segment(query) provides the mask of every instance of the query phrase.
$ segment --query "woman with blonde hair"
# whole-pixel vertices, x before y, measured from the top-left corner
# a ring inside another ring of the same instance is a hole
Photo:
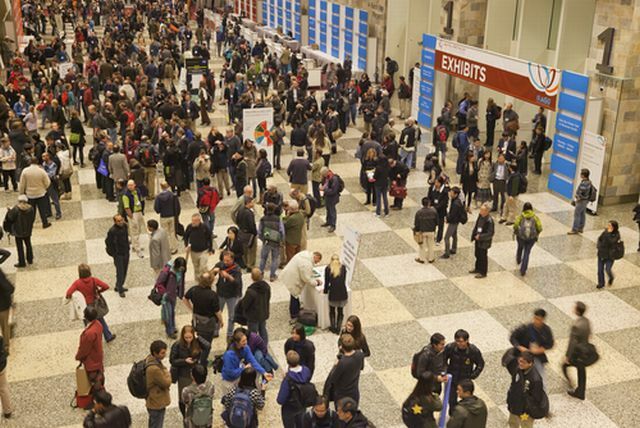
[[[172,382],[178,384],[179,407],[183,417],[185,413],[185,406],[182,400],[182,393],[183,389],[192,383],[191,374],[191,370],[194,365],[198,364],[200,355],[202,350],[194,328],[190,325],[185,325],[182,329],[178,340],[172,344],[170,355],[170,362],[171,366],[170,370]]]
[[[378,158],[376,150],[373,148],[369,148],[365,154],[365,156],[362,162],[363,176],[363,184],[366,194],[366,199],[365,206],[371,203],[376,204],[375,184],[375,180],[374,176],[376,167],[378,163]]]
[[[346,267],[341,263],[338,255],[334,254],[331,258],[330,262],[325,269],[324,293],[328,294],[330,321],[330,331],[335,334],[339,333],[342,326],[343,315],[343,309],[346,305],[348,300],[348,294],[346,284]],[[337,308],[337,317],[336,315]]]

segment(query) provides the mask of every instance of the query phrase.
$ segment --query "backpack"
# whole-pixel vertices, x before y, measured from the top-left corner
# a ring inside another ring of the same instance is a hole
[[[69,98],[67,91],[63,91],[61,95],[61,103],[63,106],[67,106]]]
[[[308,193],[303,201],[305,200],[309,202],[310,212],[308,216],[308,218],[312,217],[314,214],[319,204],[315,197]]]
[[[538,231],[536,225],[535,216],[533,217],[523,217],[519,225],[518,233],[518,237],[526,241],[533,241],[537,240],[538,236]]]
[[[591,184],[589,196],[588,200],[590,201],[588,202],[595,202],[597,199],[597,190],[593,184]]]
[[[501,119],[502,115],[502,107],[498,106],[497,107],[496,112],[497,110],[496,119]]]
[[[611,256],[612,256],[614,260],[619,260],[623,258],[625,254],[625,250],[624,243],[622,240],[618,240],[613,246],[611,250]]]
[[[145,359],[134,363],[129,374],[127,378],[127,384],[130,392],[135,398],[145,399],[148,395],[146,383],[146,373],[147,365]]]
[[[389,61],[388,70],[391,73],[395,73],[397,72],[399,68],[398,63],[394,60]]]
[[[307,408],[315,405],[318,397],[318,393],[314,384],[310,382],[306,383],[296,383],[289,377],[287,377],[290,391],[289,402],[294,408],[298,409]]]
[[[343,180],[339,175],[335,174],[333,175],[337,178],[338,184],[338,192],[339,194],[343,192],[345,188],[345,184]]]
[[[447,138],[448,138],[447,133],[446,127],[442,125],[439,125],[437,128],[438,140],[441,142],[446,142]]]
[[[154,157],[150,146],[147,146],[140,150],[139,155],[139,159],[141,164],[146,167],[150,167],[154,166]]]
[[[195,426],[208,426],[213,410],[212,397],[207,394],[198,394],[193,400],[190,407],[191,411],[190,413],[191,415],[190,419],[191,423]]]
[[[466,209],[464,209],[464,205],[463,204],[463,209],[461,218],[460,223],[463,225],[467,223],[468,221],[468,214]]]
[[[552,145],[552,140],[549,136],[545,137],[543,146],[544,150],[545,151],[550,149]]]
[[[411,375],[416,379],[418,379],[417,367],[421,356],[424,354],[428,352],[428,350],[427,346],[426,346],[421,349],[421,350],[414,354],[412,358],[411,371]]]
[[[14,222],[10,220],[8,215],[10,211],[9,209],[5,215],[2,225],[2,229],[8,234],[11,235],[13,234],[13,230]]]
[[[528,181],[526,177],[522,174],[520,174],[519,189],[519,194],[526,193],[528,185]]]
[[[198,192],[199,193],[198,204],[199,211],[202,213],[208,213],[211,207],[211,204],[214,199],[214,197],[216,190],[214,188],[205,190],[201,188]]]
[[[237,389],[235,393],[229,414],[229,424],[231,428],[247,428],[250,426],[254,416],[254,409],[249,390]]]
[[[212,369],[214,374],[221,373],[224,364],[223,355],[224,354],[221,354],[214,356],[214,359],[212,363]]]

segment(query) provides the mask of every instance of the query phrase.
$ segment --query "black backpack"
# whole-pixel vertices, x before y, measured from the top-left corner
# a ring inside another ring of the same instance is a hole
[[[299,409],[307,408],[315,405],[319,394],[318,393],[314,384],[310,382],[301,384],[295,382],[289,377],[287,377],[290,391],[289,402],[294,408]]]
[[[611,254],[614,260],[619,260],[623,258],[625,254],[625,248],[624,243],[622,240],[618,240],[613,246],[611,250]]]
[[[342,193],[345,188],[345,184],[343,180],[339,175],[335,174],[334,174],[338,181],[338,192],[339,194]]]
[[[311,194],[307,194],[305,198],[305,200],[309,202],[310,212],[308,216],[309,218],[313,216],[319,204],[315,197],[314,198]]]
[[[9,235],[13,235],[13,230],[14,222],[9,219],[9,215],[10,209],[5,215],[2,225],[2,229]],[[2,235],[0,235],[0,239],[2,239]]]
[[[521,174],[520,173],[519,189],[519,193],[522,194],[527,192],[528,185],[528,181],[525,175]]]
[[[146,383],[146,370],[148,366],[145,359],[134,363],[129,374],[127,378],[127,384],[130,392],[134,397],[144,399],[148,396],[148,393]]]
[[[419,362],[420,357],[424,354],[428,352],[427,346],[425,346],[419,351],[413,355],[411,367],[411,375],[416,379],[418,379],[417,366]]]

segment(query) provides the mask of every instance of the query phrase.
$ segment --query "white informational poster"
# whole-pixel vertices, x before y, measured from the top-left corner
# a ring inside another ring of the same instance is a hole
[[[71,70],[74,66],[75,65],[71,62],[67,62],[63,63],[59,63],[58,66],[58,71],[61,78],[64,79],[64,78],[70,69]]]
[[[270,107],[266,108],[243,109],[243,139],[248,139],[254,142],[257,150],[266,149],[268,155],[267,158],[271,161],[273,158],[273,141],[271,137],[271,133],[274,127],[274,122],[273,118],[274,114],[273,108]]]
[[[346,267],[347,271],[346,285],[350,288],[353,275],[355,270],[361,237],[359,232],[349,227],[347,227],[344,232],[343,243],[340,258],[342,264]]]
[[[585,168],[590,171],[590,179],[594,186],[600,191],[603,170],[605,157],[606,142],[603,136],[585,130],[583,137],[583,142],[580,149],[578,166],[576,174],[579,175],[581,169]],[[597,200],[588,204],[587,208],[595,214],[597,211]],[[576,180],[576,188],[580,182],[579,177]]]
[[[418,116],[419,108],[420,88],[421,76],[421,71],[420,67],[414,67],[414,72],[412,92],[411,105],[411,117],[417,120]]]

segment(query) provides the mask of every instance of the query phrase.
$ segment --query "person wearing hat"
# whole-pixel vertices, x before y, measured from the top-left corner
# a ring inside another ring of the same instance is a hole
[[[26,195],[22,194],[18,196],[18,203],[7,212],[5,223],[6,221],[11,225],[10,232],[15,238],[18,255],[18,262],[15,267],[26,267],[26,262],[33,265],[33,252],[31,242],[31,238],[35,216],[35,211]],[[26,249],[26,261],[25,258],[25,247]]]

